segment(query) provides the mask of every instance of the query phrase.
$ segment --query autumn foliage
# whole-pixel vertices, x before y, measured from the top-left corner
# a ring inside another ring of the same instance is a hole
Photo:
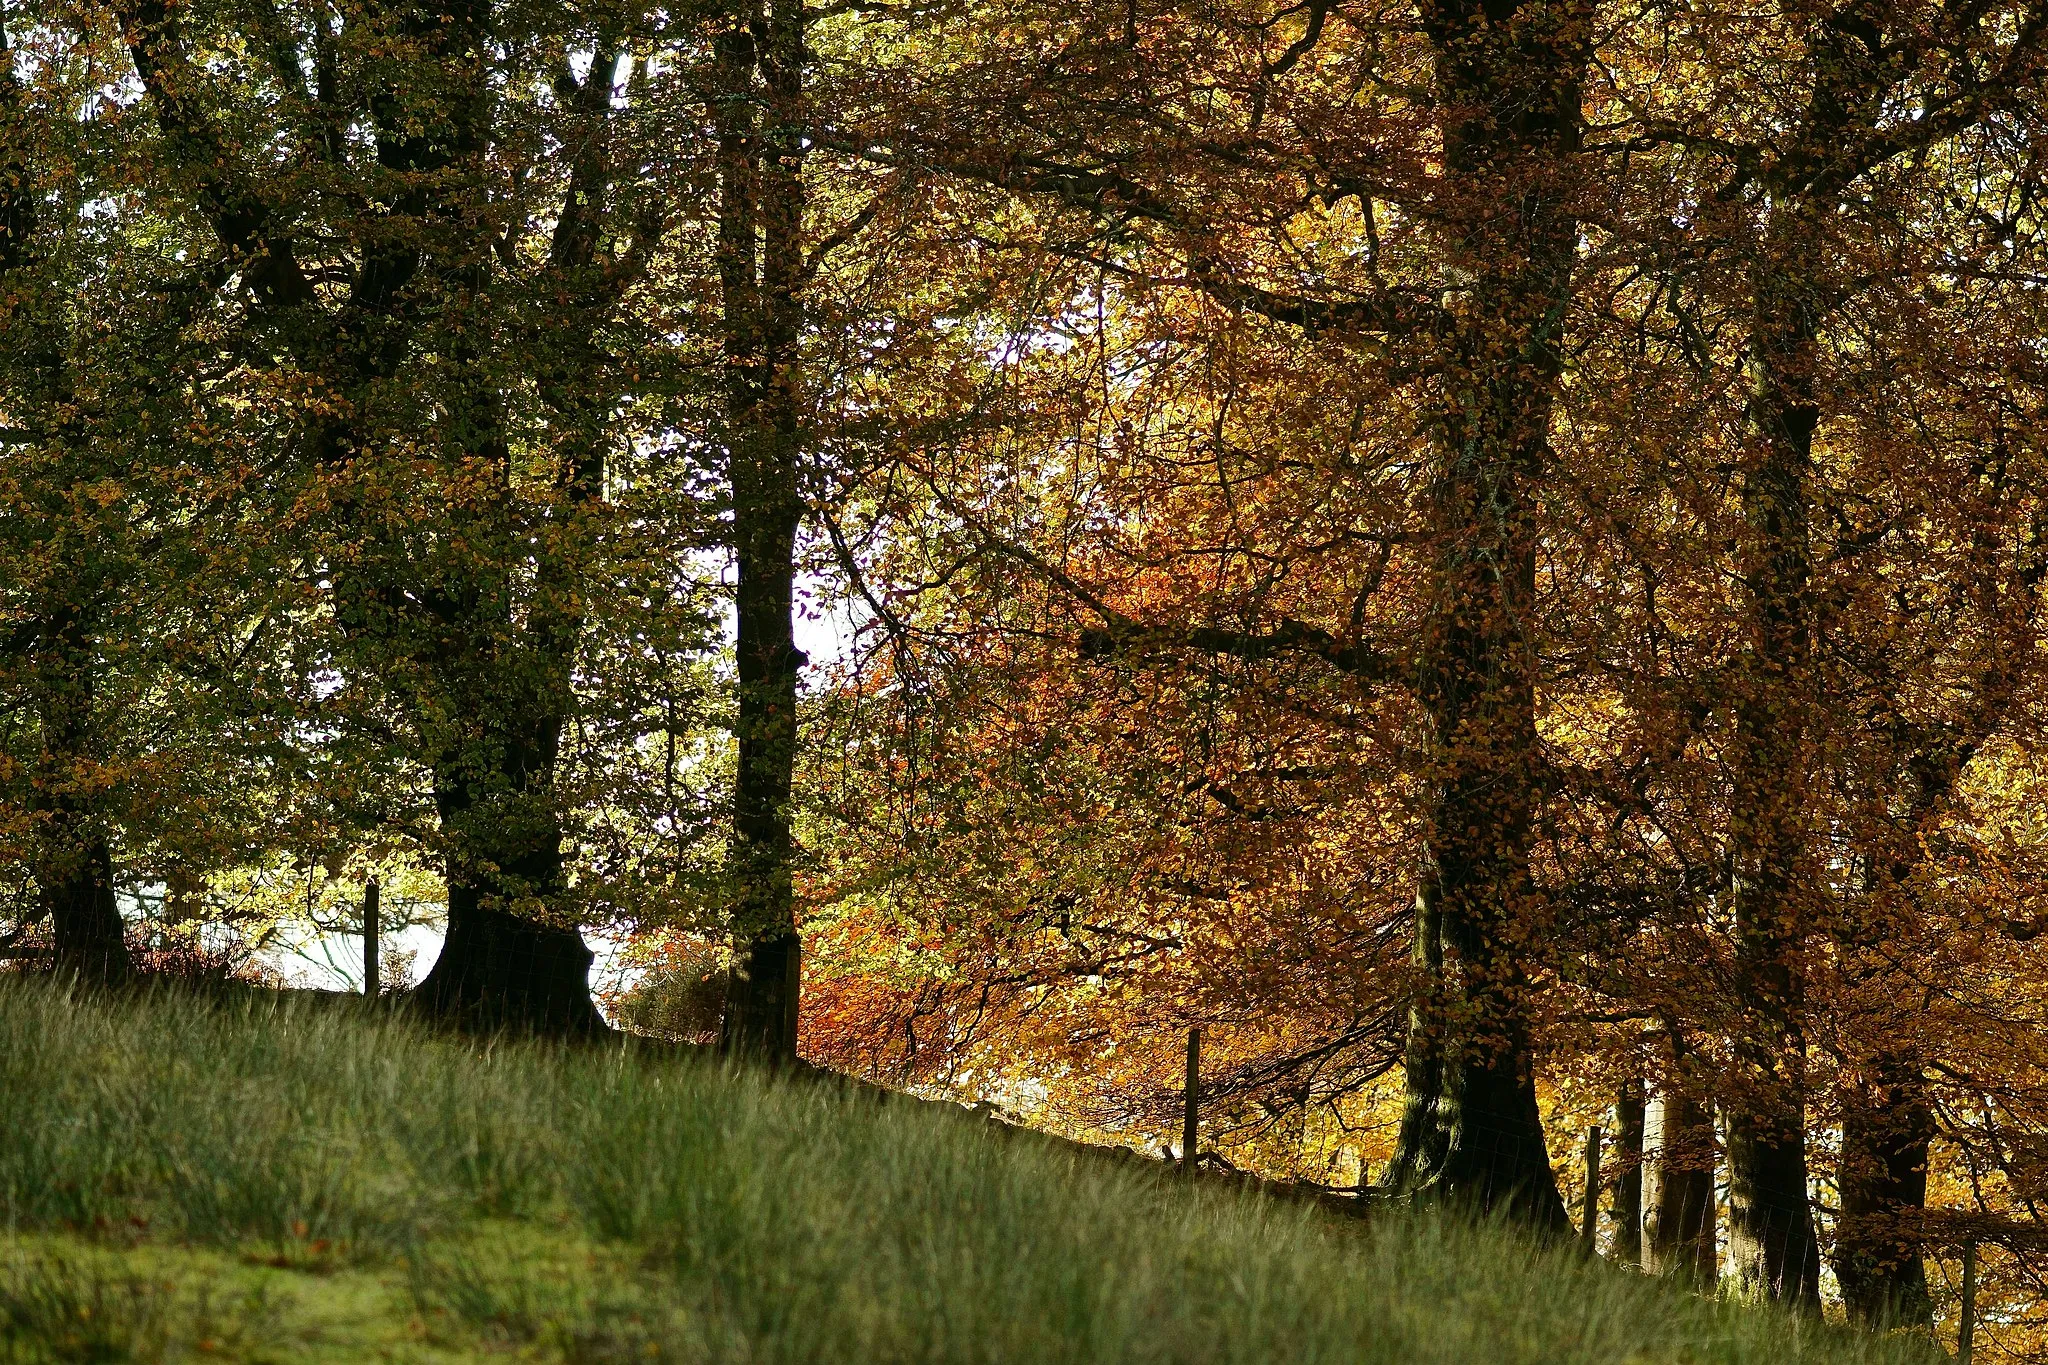
[[[1596,0],[1163,0],[711,5],[7,0],[0,101],[0,939],[25,960],[122,982],[169,939],[251,947],[295,923],[346,931],[353,887],[375,870],[447,935],[413,1002],[465,1025],[596,1033],[587,930],[632,966],[604,1000],[617,1023],[998,1105],[1037,1124],[1155,1152],[1178,1141],[1185,1035],[1203,1030],[1203,1149],[1234,1165],[1385,1200],[1466,1202],[1567,1234],[1584,1129],[1607,1130],[1606,1245],[1617,1260],[1879,1325],[1950,1321],[1957,1249],[1977,1243],[2007,1345],[2032,1349],[2048,1240],[2035,1209],[2048,1172],[2048,653],[2048,32],[2036,0],[1615,6]]]

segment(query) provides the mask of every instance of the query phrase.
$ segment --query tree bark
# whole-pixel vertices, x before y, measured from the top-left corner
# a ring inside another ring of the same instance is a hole
[[[1740,549],[1748,643],[1736,705],[1730,840],[1731,884],[1737,954],[1735,981],[1744,1024],[1732,1041],[1735,1069],[1726,1093],[1730,1261],[1741,1293],[1819,1309],[1819,1251],[1808,1195],[1803,955],[1812,917],[1806,902],[1816,871],[1809,866],[1806,819],[1807,717],[1809,706],[1809,487],[1812,440],[1820,415],[1814,397],[1819,305],[1809,281],[1780,265],[1798,259],[1802,237],[1787,225],[1795,212],[1787,205],[1773,219],[1751,286],[1753,305],[1747,442],[1740,469],[1744,535]]]
[[[1612,1245],[1612,1259],[1620,1266],[1639,1269],[1643,1263],[1643,1211],[1646,1104],[1643,1082],[1638,1077],[1625,1082],[1617,1094],[1614,1148],[1617,1174],[1612,1209],[1615,1230]]]
[[[804,46],[803,11],[795,0],[781,0],[735,19],[715,41],[719,193],[719,260],[727,362],[726,427],[737,573],[736,646],[738,679],[737,768],[730,863],[734,957],[721,1035],[723,1046],[779,1061],[797,1054],[802,950],[794,913],[791,812],[801,656],[793,639],[795,540],[801,517],[799,356],[803,194],[801,81]]]
[[[451,762],[436,775],[436,805],[448,846],[444,867],[448,896],[447,934],[439,958],[408,999],[416,1005],[469,1027],[526,1029],[553,1034],[591,1035],[607,1029],[589,994],[588,971],[594,957],[574,927],[548,921],[548,908],[563,901],[566,892],[559,822],[550,804],[552,768],[559,727],[557,721],[535,746],[514,746],[486,771]]]
[[[1881,1059],[1867,1083],[1845,1087],[1840,1180],[1841,1200],[1835,1267],[1850,1320],[1872,1329],[1931,1324],[1934,1315],[1916,1222],[1926,1203],[1929,1153],[1936,1123],[1918,1067],[1903,1056],[1891,1054]]]
[[[1564,0],[1485,5],[1450,0],[1424,7],[1425,26],[1434,48],[1436,96],[1444,111],[1445,179],[1453,188],[1451,257],[1470,284],[1448,326],[1439,405],[1431,415],[1435,465],[1430,507],[1438,552],[1417,674],[1427,733],[1428,809],[1416,903],[1416,965],[1423,982],[1411,1013],[1406,1111],[1387,1183],[1394,1188],[1511,1212],[1546,1233],[1567,1236],[1571,1225],[1550,1166],[1535,1095],[1529,1017],[1546,906],[1530,875],[1534,794],[1536,663],[1532,629],[1536,535],[1529,494],[1547,471],[1549,427],[1560,368],[1558,334],[1569,299],[1578,228],[1568,200],[1581,131],[1580,84],[1590,53],[1590,7]]]
[[[1646,1112],[1644,1184],[1643,1267],[1648,1273],[1672,1277],[1700,1289],[1711,1289],[1717,1278],[1713,1121],[1710,1107],[1676,1080],[1668,1084]]]
[[[59,972],[104,985],[128,981],[134,970],[113,888],[113,864],[110,847],[102,831],[82,827],[73,839],[55,836],[73,845],[64,856],[38,872],[43,906],[51,918],[55,964]]]
[[[42,908],[51,920],[56,969],[88,981],[111,985],[128,979],[134,970],[114,892],[112,847],[95,793],[84,785],[83,774],[93,767],[96,644],[88,613],[73,603],[54,605],[43,620],[42,641],[33,649],[32,672],[42,747],[33,807],[39,816],[35,868]]]

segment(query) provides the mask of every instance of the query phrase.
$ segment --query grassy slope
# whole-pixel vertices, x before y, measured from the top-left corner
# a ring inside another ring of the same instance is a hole
[[[1881,1342],[1689,1296],[1491,1231],[1386,1215],[1364,1228],[1319,1213],[1006,1141],[923,1106],[890,1107],[696,1064],[528,1046],[472,1047],[342,1012],[261,1000],[214,1007],[183,998],[121,1005],[77,1001],[34,983],[0,981],[0,1360],[106,1360],[1266,1361],[1429,1362],[1905,1362],[1939,1358],[1910,1341]]]

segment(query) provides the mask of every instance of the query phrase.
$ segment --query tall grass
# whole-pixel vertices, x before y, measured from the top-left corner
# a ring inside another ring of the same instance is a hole
[[[97,1001],[28,981],[0,981],[0,1224],[17,1233],[65,1229],[234,1249],[315,1247],[347,1264],[403,1266],[414,1302],[471,1333],[565,1360],[821,1361],[1904,1362],[1934,1358],[1923,1343],[1869,1338],[1686,1295],[1495,1229],[1386,1214],[1366,1225],[991,1136],[970,1120],[705,1063],[522,1043],[480,1044],[427,1035],[390,1019],[272,999]]]

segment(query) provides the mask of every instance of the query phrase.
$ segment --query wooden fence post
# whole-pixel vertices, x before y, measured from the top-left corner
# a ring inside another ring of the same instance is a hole
[[[1198,1143],[1199,1099],[1200,1028],[1190,1028],[1187,1039],[1182,1144],[1182,1169],[1188,1171],[1194,1170]]]
[[[1588,1253],[1595,1251],[1596,1243],[1601,1160],[1602,1131],[1599,1125],[1593,1125],[1587,1131],[1584,1156],[1584,1184],[1582,1202],[1581,1238]]]
[[[1973,1239],[1962,1244],[1962,1279],[1957,1361],[1958,1365],[1971,1365],[1972,1360],[1977,1279],[1977,1246]]]
[[[364,948],[364,992],[367,998],[374,1000],[380,995],[379,953],[381,928],[380,921],[380,886],[374,875],[366,883],[362,909]]]

